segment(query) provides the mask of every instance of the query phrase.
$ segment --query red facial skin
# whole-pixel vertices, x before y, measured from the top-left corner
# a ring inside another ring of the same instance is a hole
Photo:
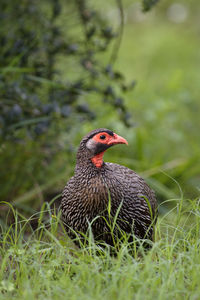
[[[122,137],[114,133],[113,137],[106,132],[102,132],[97,134],[93,137],[93,139],[95,142],[105,144],[111,146],[117,144],[127,144],[128,146],[128,142]],[[99,168],[102,166],[103,162],[103,156],[105,151],[102,152],[96,155],[91,159],[94,165],[98,168]],[[101,139],[100,137],[104,135],[105,137],[105,139]]]

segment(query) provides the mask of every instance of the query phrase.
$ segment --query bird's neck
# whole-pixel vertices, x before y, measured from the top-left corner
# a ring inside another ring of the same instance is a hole
[[[94,174],[94,175],[100,172],[104,164],[100,157],[96,157],[95,159],[91,158],[88,158],[84,157],[83,159],[78,157],[77,158],[75,172],[81,172],[85,176],[89,175]]]
[[[103,151],[91,157],[91,154],[85,152],[83,157],[83,152],[81,148],[80,147],[77,153],[76,170],[76,172],[80,170],[80,171],[85,173],[86,175],[89,171],[89,173],[99,173],[104,165],[103,158],[104,152],[106,151]]]

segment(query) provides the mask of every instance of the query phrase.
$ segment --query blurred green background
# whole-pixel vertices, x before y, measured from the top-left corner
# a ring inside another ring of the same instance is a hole
[[[0,148],[1,184],[0,194],[1,200],[11,202],[16,207],[29,215],[35,212],[44,201],[48,201],[61,192],[66,182],[74,172],[76,150],[83,135],[94,128],[105,127],[113,130],[128,140],[129,147],[118,146],[111,149],[105,155],[105,161],[115,162],[126,166],[134,170],[143,176],[156,192],[160,203],[166,200],[174,200],[184,196],[186,206],[189,199],[198,197],[200,185],[200,139],[199,135],[200,125],[199,117],[200,109],[199,95],[200,87],[200,17],[200,2],[196,0],[190,1],[176,1],[162,0],[148,12],[142,12],[142,3],[137,1],[122,1],[124,14],[124,27],[120,46],[118,50],[119,35],[112,40],[106,51],[98,52],[96,58],[103,67],[110,66],[109,61],[114,52],[117,56],[113,67],[124,79],[113,83],[116,94],[123,94],[124,104],[108,103],[95,91],[85,89],[81,94],[78,100],[83,108],[87,105],[97,117],[85,118],[77,118],[75,114],[69,117],[65,110],[64,121],[57,112],[53,127],[49,130],[35,136],[23,133],[27,124],[18,127],[14,121],[16,127],[15,138],[2,135]],[[92,10],[97,11],[103,20],[116,32],[120,30],[120,1],[91,1],[87,4]],[[74,80],[87,71],[75,67],[76,56],[60,56],[54,62],[59,70],[59,80]],[[55,22],[65,30],[65,26],[70,23],[71,40],[77,35],[83,34],[73,22],[76,17],[76,11],[73,5],[73,1],[63,2],[62,13],[57,18]],[[12,79],[7,67],[13,67],[13,60],[6,65],[2,61],[1,77],[5,79],[5,74],[9,73],[7,80]],[[37,91],[41,99],[45,99],[45,94],[48,84],[43,82]],[[119,85],[124,84],[131,85],[132,80],[136,83],[133,88],[123,93],[123,87],[119,89]],[[167,211],[172,204],[168,202],[160,207],[160,213]],[[113,79],[95,79],[97,84],[106,86],[106,82]],[[20,74],[32,75],[33,70],[21,69]],[[124,118],[130,114],[129,120],[133,126],[127,126]],[[6,99],[1,97],[1,108],[8,104]],[[3,217],[8,210],[2,204],[1,211]],[[42,2],[43,9],[48,10],[48,2]],[[49,78],[51,85],[58,79],[53,77]],[[38,55],[38,63],[42,63],[42,57]],[[7,38],[11,40],[8,29]],[[37,80],[44,77],[38,75]],[[1,32],[6,29],[1,26]],[[127,108],[123,111],[123,104]],[[90,84],[92,85],[91,77],[90,73]],[[20,101],[18,97],[16,104]]]

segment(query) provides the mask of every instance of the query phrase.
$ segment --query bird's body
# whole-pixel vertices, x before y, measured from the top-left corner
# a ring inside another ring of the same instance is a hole
[[[130,169],[120,165],[112,163],[104,163],[102,159],[104,151],[112,145],[120,143],[127,143],[126,140],[106,129],[98,129],[85,136],[80,145],[77,155],[77,162],[74,176],[68,182],[63,192],[62,201],[62,217],[67,231],[71,237],[75,237],[73,232],[82,233],[86,233],[90,224],[95,241],[104,241],[112,246],[114,236],[110,234],[112,225],[109,222],[116,220],[115,228],[113,232],[115,236],[120,237],[122,231],[129,234],[134,233],[137,238],[147,238],[152,240],[153,236],[153,228],[152,224],[156,214],[156,199],[154,193],[140,176]],[[102,139],[99,139],[106,135],[107,142]]]

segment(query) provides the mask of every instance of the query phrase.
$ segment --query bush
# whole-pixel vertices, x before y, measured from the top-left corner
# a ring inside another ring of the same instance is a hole
[[[70,130],[70,120],[76,118],[80,121],[91,120],[95,119],[95,114],[88,105],[84,96],[94,92],[117,109],[126,125],[130,125],[129,118],[123,100],[116,91],[116,85],[121,86],[122,91],[128,88],[124,83],[124,78],[121,73],[114,71],[111,64],[103,65],[100,54],[107,51],[111,42],[117,35],[97,11],[91,9],[85,0],[81,0],[64,2],[60,0],[54,0],[46,2],[36,1],[11,1],[2,0],[1,4],[0,57],[1,70],[0,77],[0,104],[2,112],[0,120],[2,137],[12,139],[27,136],[33,138],[44,133],[51,127],[62,120]]]

